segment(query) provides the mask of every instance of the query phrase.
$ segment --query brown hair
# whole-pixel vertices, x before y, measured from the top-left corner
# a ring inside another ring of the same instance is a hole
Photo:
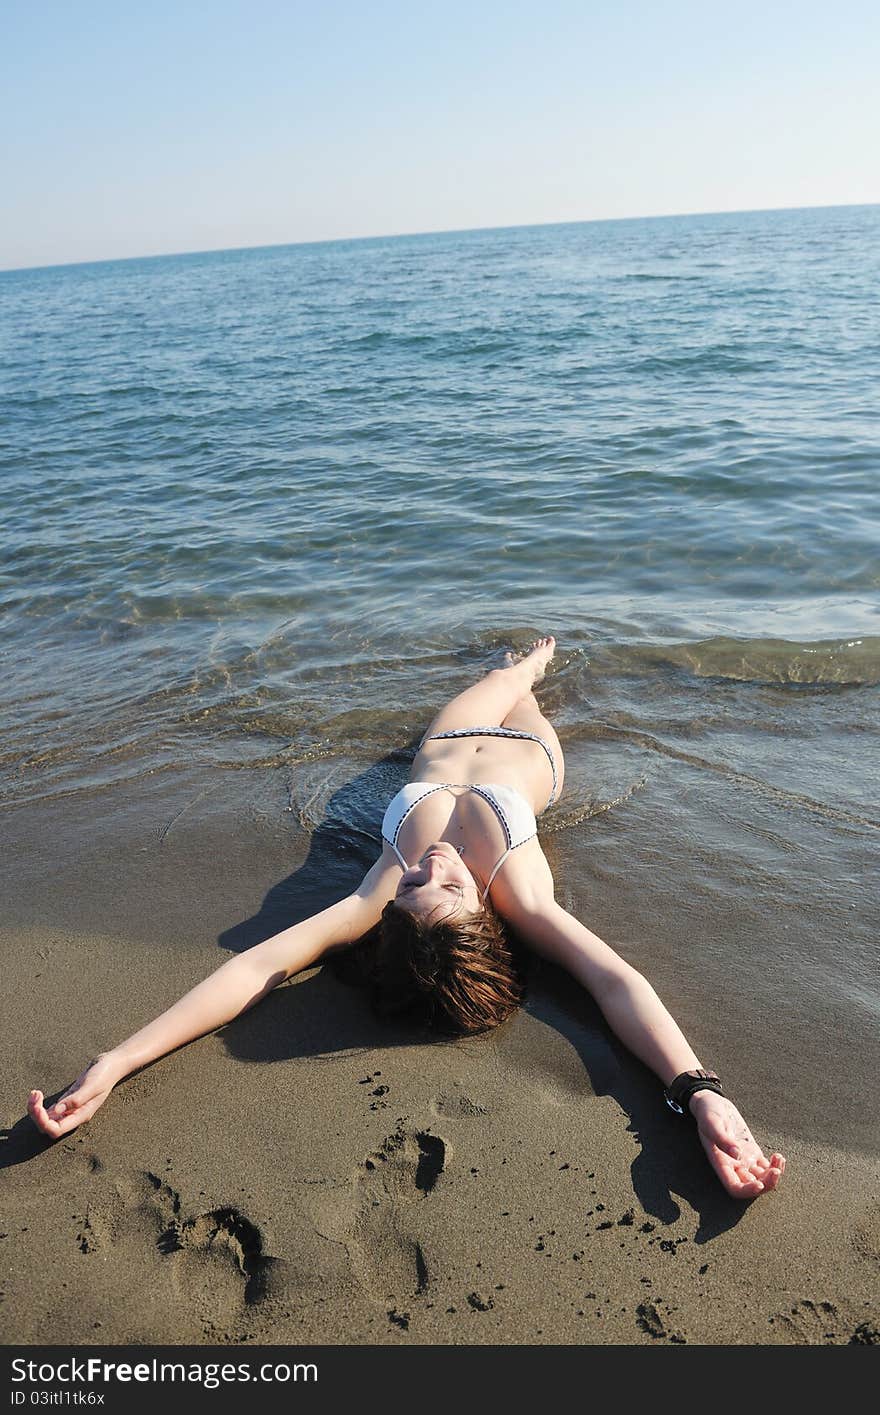
[[[391,901],[383,911],[379,935],[372,952],[370,975],[374,1009],[383,1016],[418,1009],[430,1024],[452,1032],[475,1033],[497,1026],[515,1011],[525,997],[524,973],[504,934],[500,920],[491,908],[484,907],[479,913],[434,921],[411,913]]]

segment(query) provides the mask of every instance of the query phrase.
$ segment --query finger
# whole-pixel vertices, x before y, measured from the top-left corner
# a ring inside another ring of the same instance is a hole
[[[736,1171],[742,1183],[746,1185],[757,1184],[759,1187],[759,1193],[763,1186],[763,1181],[762,1176],[755,1174],[748,1165],[735,1165]]]
[[[50,1109],[52,1113],[56,1114],[59,1118],[65,1114],[77,1109],[90,1098],[85,1092],[76,1092],[63,1095]]]
[[[62,1113],[72,1107],[81,1104],[86,1094],[86,1087],[78,1085],[80,1083],[75,1083],[63,1092],[51,1109]]]
[[[713,1141],[720,1150],[735,1160],[739,1160],[741,1156],[741,1149],[732,1132],[720,1123],[715,1123]]]
[[[746,1171],[740,1172],[743,1168],[737,1165],[726,1156],[718,1151],[716,1170],[721,1183],[730,1196],[739,1200],[748,1200],[756,1197],[764,1192],[765,1184],[761,1179],[757,1179]]]
[[[735,1173],[732,1162],[729,1157],[717,1151],[716,1156],[708,1155],[716,1172],[722,1180],[722,1182],[727,1182],[728,1178],[735,1178]]]
[[[784,1159],[780,1156],[773,1157],[782,1162],[775,1164],[771,1161],[764,1161],[761,1169],[752,1168],[755,1175],[763,1185],[764,1190],[768,1192],[776,1188],[780,1181],[785,1165]]]
[[[753,1193],[761,1193],[753,1187],[761,1183],[761,1179],[755,1179],[754,1174],[750,1174],[744,1165],[738,1165],[730,1157],[719,1152],[716,1169],[717,1174],[727,1192],[733,1195],[734,1199],[748,1199]]]
[[[750,1177],[744,1178],[733,1169],[729,1175],[722,1175],[722,1181],[733,1198],[746,1199],[755,1197],[763,1191],[763,1183]]]
[[[765,1181],[768,1187],[777,1187],[785,1168],[785,1161],[783,1157],[778,1156],[779,1164],[772,1164],[767,1173]]]
[[[738,1197],[753,1197],[763,1191],[764,1185],[762,1178],[753,1174],[747,1166],[735,1165],[734,1168],[737,1186]]]
[[[60,1096],[53,1106],[49,1107],[49,1113],[55,1115],[59,1119],[70,1112],[79,1108],[93,1098],[97,1088],[92,1084],[76,1082]]]
[[[47,1108],[47,1113],[54,1118],[60,1120],[69,1110],[77,1108],[71,1104],[72,1097],[63,1097]]]
[[[32,1117],[36,1119],[41,1119],[46,1116],[43,1093],[39,1090],[35,1090],[30,1093],[28,1101],[28,1110]]]
[[[42,1132],[54,1138],[58,1137],[61,1133],[60,1126],[47,1113],[44,1106],[42,1092],[36,1091],[30,1095],[28,1106],[29,1113],[33,1121]]]
[[[706,1133],[713,1143],[726,1154],[735,1159],[740,1157],[739,1147],[732,1133],[724,1122],[713,1116],[708,1116],[704,1123]]]
[[[90,1109],[78,1109],[58,1119],[43,1111],[43,1118],[44,1122],[41,1127],[46,1133],[56,1139],[61,1137],[73,1130],[85,1120],[89,1118]]]
[[[58,1103],[46,1109],[44,1102],[43,1093],[39,1091],[32,1091],[29,1097],[28,1110],[31,1118],[42,1132],[54,1138],[58,1138],[72,1129],[85,1118],[77,1111],[58,1113]]]
[[[66,1116],[58,1123],[58,1135],[63,1136],[71,1131],[88,1119],[91,1112],[90,1108],[85,1110],[79,1110]]]
[[[763,1192],[765,1187],[761,1181],[757,1180],[751,1180],[742,1184],[738,1196],[744,1199],[757,1197]]]

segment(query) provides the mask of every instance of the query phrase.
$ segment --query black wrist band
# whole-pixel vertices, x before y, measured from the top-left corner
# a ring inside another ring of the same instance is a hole
[[[678,1114],[684,1114],[691,1095],[700,1090],[706,1089],[723,1095],[723,1086],[716,1073],[703,1070],[681,1072],[664,1090],[664,1097],[668,1106]]]

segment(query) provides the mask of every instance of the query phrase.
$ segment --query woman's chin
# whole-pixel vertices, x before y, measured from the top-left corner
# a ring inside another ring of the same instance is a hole
[[[421,857],[421,863],[433,855],[437,855],[449,860],[458,860],[461,858],[458,851],[448,842],[441,841],[430,844]]]

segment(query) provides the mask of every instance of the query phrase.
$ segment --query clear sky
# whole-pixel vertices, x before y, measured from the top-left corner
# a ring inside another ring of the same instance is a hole
[[[2,125],[0,268],[346,237],[646,215],[880,202],[880,8],[874,0],[543,0],[117,0],[5,0],[0,6],[0,118]]]

